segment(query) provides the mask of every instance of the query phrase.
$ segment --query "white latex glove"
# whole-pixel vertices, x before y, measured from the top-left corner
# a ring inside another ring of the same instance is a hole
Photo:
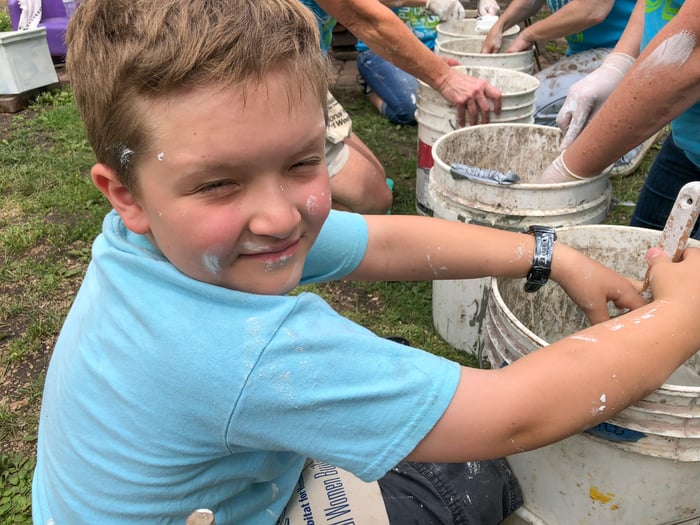
[[[479,0],[478,5],[478,12],[480,16],[493,15],[499,16],[501,10],[499,5],[496,0]]]
[[[562,152],[544,171],[541,175],[531,182],[537,184],[550,184],[568,182],[572,182],[580,180],[586,180],[586,178],[578,176],[569,170],[564,161]]]
[[[572,85],[565,101],[557,116],[557,124],[562,131],[566,133],[561,145],[562,150],[567,148],[579,134],[592,116],[609,96],[635,62],[635,58],[625,54],[612,52],[608,55],[601,66],[582,79]]]
[[[463,6],[459,0],[427,0],[425,7],[439,17],[441,21],[445,21],[453,19],[459,20],[464,19],[465,11]]]

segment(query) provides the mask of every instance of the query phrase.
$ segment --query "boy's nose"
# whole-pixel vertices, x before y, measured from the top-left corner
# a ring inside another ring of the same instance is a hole
[[[251,217],[249,224],[249,228],[252,233],[280,238],[285,238],[295,231],[301,219],[301,215],[289,191],[281,183],[268,188],[263,192],[257,193],[252,204]]]

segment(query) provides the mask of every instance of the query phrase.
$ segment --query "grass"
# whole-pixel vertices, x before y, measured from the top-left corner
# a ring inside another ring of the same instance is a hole
[[[12,115],[0,115],[0,344],[0,524],[31,524],[29,501],[38,416],[44,373],[51,350],[89,259],[91,242],[99,231],[102,218],[108,210],[107,202],[90,183],[88,173],[93,160],[70,91],[62,89],[41,96],[28,110]],[[345,315],[381,335],[398,335],[408,338],[416,345],[470,366],[476,365],[469,356],[452,348],[439,337],[432,325],[430,283],[383,283],[316,285],[308,288],[319,293]],[[393,126],[379,116],[361,96],[340,93],[338,97],[352,116],[355,130],[385,164],[387,175],[395,180],[395,203],[393,213],[415,214],[415,172],[416,128]],[[634,201],[648,167],[648,160],[633,176],[614,181],[614,197],[619,201]],[[626,225],[631,208],[620,205],[612,210],[608,222]]]

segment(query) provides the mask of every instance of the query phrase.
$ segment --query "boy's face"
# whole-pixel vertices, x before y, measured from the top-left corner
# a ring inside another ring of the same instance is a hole
[[[309,94],[290,102],[287,89],[288,77],[274,75],[262,86],[249,86],[244,100],[240,88],[222,89],[201,89],[156,104],[148,109],[148,118],[153,129],[155,153],[138,167],[140,196],[133,219],[128,215],[127,226],[138,233],[145,233],[179,270],[195,279],[232,289],[259,294],[284,294],[299,284],[304,261],[330,210],[331,200],[329,181],[324,155],[325,133],[323,109],[317,97]]]

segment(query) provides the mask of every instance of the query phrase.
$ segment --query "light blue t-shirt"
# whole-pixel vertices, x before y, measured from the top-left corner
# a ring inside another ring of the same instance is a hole
[[[217,523],[243,525],[273,524],[291,495],[306,456],[337,465],[367,480],[377,479],[407,455],[433,427],[451,401],[460,375],[457,363],[381,338],[337,314],[320,297],[306,292],[297,296],[266,296],[243,293],[196,281],[177,271],[145,237],[129,232],[115,211],[106,216],[83,283],[58,338],[46,378],[39,429],[37,464],[33,482],[33,523],[65,525],[184,523],[187,514],[199,508],[214,509]],[[332,211],[304,266],[304,282],[338,279],[353,272],[365,254],[368,232],[362,215]]]
[[[675,144],[684,151],[688,158],[696,165],[700,167],[700,101],[691,107],[671,122],[672,133]],[[685,0],[646,0],[644,30],[642,41],[642,50],[656,35],[677,13],[683,4]]]
[[[608,15],[601,23],[575,34],[566,36],[566,39],[568,44],[567,55],[571,55],[594,48],[612,48],[616,45],[626,26],[629,18],[633,10],[636,0],[615,0],[612,8]],[[552,12],[556,12],[571,1],[569,0],[546,0],[548,6]]]
[[[415,36],[425,44],[429,49],[433,50],[435,45],[437,34],[436,28],[440,21],[439,17],[431,14],[428,10],[421,8],[400,7],[391,9],[411,30]],[[369,49],[363,41],[358,40],[356,44],[356,50],[360,53]]]

